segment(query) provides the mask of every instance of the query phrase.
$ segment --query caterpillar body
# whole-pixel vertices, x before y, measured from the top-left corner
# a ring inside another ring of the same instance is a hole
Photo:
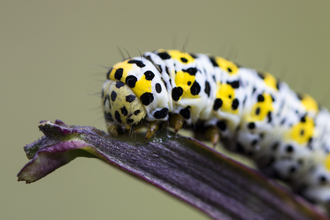
[[[184,125],[194,125],[196,133],[202,134],[201,138],[212,141],[215,145],[219,140],[228,149],[245,155],[253,159],[261,171],[269,176],[283,180],[290,185],[292,189],[310,201],[324,207],[329,210],[330,194],[330,114],[324,107],[320,107],[314,99],[305,94],[298,94],[291,90],[286,83],[279,81],[269,73],[246,68],[220,57],[209,56],[204,54],[194,54],[173,50],[158,50],[153,52],[146,52],[140,57],[130,58],[116,64],[107,72],[107,79],[102,88],[102,105],[108,132],[114,135],[131,132],[142,126],[147,126],[146,140],[152,136],[162,122],[166,122],[177,131]]]

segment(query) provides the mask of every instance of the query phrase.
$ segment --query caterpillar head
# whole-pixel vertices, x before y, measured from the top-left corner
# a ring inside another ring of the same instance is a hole
[[[147,113],[144,107],[141,102],[130,88],[122,82],[113,80],[108,80],[103,84],[102,95],[102,106],[105,118],[107,129],[109,134],[116,135],[129,132],[129,131],[138,127],[142,124],[144,118],[146,117]]]

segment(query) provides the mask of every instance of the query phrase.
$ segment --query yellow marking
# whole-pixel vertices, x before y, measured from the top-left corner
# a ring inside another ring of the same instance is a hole
[[[189,98],[197,98],[201,96],[197,95],[192,95],[190,89],[193,84],[195,81],[195,76],[189,74],[189,73],[181,71],[178,71],[175,76],[175,82],[176,86],[180,86],[183,90],[183,95],[179,98],[181,99],[182,97]],[[188,82],[190,82],[190,85],[188,85]]]
[[[304,106],[307,111],[314,111],[318,112],[319,108],[318,110],[318,105],[316,101],[310,96],[305,94],[304,96],[303,94],[303,100],[302,98],[301,102]]]
[[[266,85],[276,90],[278,90],[277,86],[277,82],[276,78],[272,75],[268,73],[265,73],[265,76],[264,81]]]
[[[222,110],[220,111],[236,114],[238,114],[238,108],[234,110],[232,109],[232,105],[233,101],[235,98],[235,91],[230,84],[225,84],[217,83],[217,89],[216,98],[220,98],[221,99],[223,103],[220,109]]]
[[[229,61],[223,58],[219,57],[215,57],[215,60],[219,67],[223,70],[227,72],[231,75],[237,74],[238,70],[238,68],[236,64],[231,61]]]
[[[127,62],[131,60],[125,60],[125,61],[118,63],[114,65],[113,69],[110,74],[110,79],[113,80],[118,80],[116,79],[115,78],[115,73],[117,69],[122,68],[123,70],[123,74],[120,81],[124,83],[126,83],[126,79],[128,75],[128,71],[129,72],[134,69],[133,68],[134,63],[129,63]],[[132,89],[137,96],[140,97],[143,93],[147,92],[151,93],[152,92],[152,88],[151,81],[145,79],[145,75],[143,75],[136,83],[135,87],[133,88]]]
[[[305,116],[305,122],[300,122],[294,125],[291,130],[290,134],[290,138],[300,144],[306,144],[313,135],[314,133],[314,126],[315,126],[312,118],[307,116]]]
[[[129,71],[131,71],[133,69],[133,65],[134,63],[131,64],[127,62],[130,60],[126,60],[122,62],[120,62],[114,65],[112,71],[110,73],[109,77],[111,80],[115,80],[119,81],[116,79],[115,78],[115,73],[117,69],[121,68],[123,69],[123,73],[120,81],[124,83],[125,83],[125,81]]]
[[[255,103],[252,108],[250,113],[251,114],[247,116],[247,121],[252,122],[263,121],[267,116],[269,112],[273,112],[273,103],[271,95],[267,93],[263,93],[264,101]],[[259,112],[257,115],[257,109],[259,109],[258,112]]]
[[[151,82],[150,80],[146,80],[145,75],[143,75],[136,83],[135,87],[133,88],[132,89],[135,94],[139,97],[146,92],[152,93],[152,87]]]
[[[324,161],[325,168],[330,171],[330,153],[328,153]]]

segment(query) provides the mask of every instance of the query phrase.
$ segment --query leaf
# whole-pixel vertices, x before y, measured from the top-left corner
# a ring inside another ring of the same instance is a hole
[[[294,195],[273,181],[266,178],[257,172],[238,163],[224,156],[193,138],[177,136],[166,130],[162,130],[149,142],[143,143],[144,136],[137,134],[133,137],[121,136],[114,139],[107,134],[93,127],[73,126],[68,126],[58,119],[54,123],[42,120],[39,124],[39,128],[45,135],[40,139],[24,147],[27,156],[30,160],[18,174],[18,180],[28,183],[36,181],[78,157],[96,157],[133,175],[152,184],[201,210],[214,219],[304,219],[323,220],[328,219],[312,208],[309,204],[299,197]]]

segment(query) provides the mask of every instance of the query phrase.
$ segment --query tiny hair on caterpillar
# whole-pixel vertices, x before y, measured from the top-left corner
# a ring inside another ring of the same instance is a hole
[[[173,127],[176,133],[182,127],[190,128],[202,139],[211,141],[214,145],[220,141],[227,149],[247,156],[255,162],[260,171],[273,178],[281,179],[291,187],[294,191],[313,203],[330,211],[330,115],[326,108],[320,106],[313,98],[306,94],[298,94],[289,88],[287,84],[278,80],[268,72],[262,72],[247,68],[220,57],[203,54],[195,54],[174,50],[165,50],[161,49],[151,52],[145,52],[142,56],[130,58],[116,64],[108,71],[107,78],[102,89],[102,106],[108,132],[113,136],[136,131],[141,127],[147,127],[145,141],[153,136],[157,129],[162,125]]]

